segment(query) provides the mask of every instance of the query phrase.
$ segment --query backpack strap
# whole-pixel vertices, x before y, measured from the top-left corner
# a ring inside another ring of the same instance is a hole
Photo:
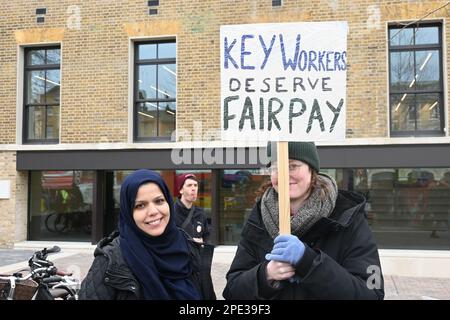
[[[183,223],[181,227],[183,229],[185,229],[189,223],[190,223],[193,216],[194,210],[194,205],[192,205],[192,206],[187,217]]]

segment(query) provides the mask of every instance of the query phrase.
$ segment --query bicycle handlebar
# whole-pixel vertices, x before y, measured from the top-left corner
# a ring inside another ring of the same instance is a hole
[[[34,275],[40,272],[44,272],[42,271],[48,272],[47,268],[38,268],[36,269],[31,271],[30,273],[23,277],[16,273],[12,275],[6,276],[0,276],[0,279],[3,280],[7,280],[14,279],[18,281],[24,281],[30,279]]]
[[[42,281],[47,284],[52,283],[59,282],[63,280],[63,278],[59,276],[51,276],[47,278],[44,278]]]
[[[11,285],[11,289],[7,299],[12,299],[16,283],[25,281],[31,278],[39,284],[44,284],[44,287],[51,286],[51,289],[64,288],[72,298],[77,299],[77,291],[79,288],[79,280],[71,278],[72,274],[57,270],[53,262],[47,260],[47,254],[59,252],[62,250],[57,246],[53,246],[52,248],[40,250],[35,252],[32,257],[27,261],[30,268],[29,272],[24,278],[20,272],[26,270],[21,270],[11,275],[0,275],[0,279],[8,281]]]
[[[51,248],[47,249],[48,248],[44,248],[43,250],[35,252],[35,254],[33,255],[33,259],[35,257],[39,260],[46,260],[48,254],[60,252],[61,250],[61,248],[60,247],[55,245]]]

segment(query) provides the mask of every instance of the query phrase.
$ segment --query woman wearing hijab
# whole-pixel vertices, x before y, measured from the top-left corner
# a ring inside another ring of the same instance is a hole
[[[130,299],[163,300],[184,300],[215,299],[211,278],[209,272],[210,266],[202,266],[201,251],[202,247],[176,226],[173,216],[173,202],[166,184],[158,173],[148,170],[138,170],[127,177],[121,186],[120,203],[119,230],[99,242],[94,253],[95,259],[86,277],[82,282],[79,298],[84,299],[119,300]]]
[[[262,191],[262,196],[257,202],[244,226],[236,255],[227,274],[227,283],[223,293],[224,299],[384,299],[383,281],[377,247],[367,222],[365,214],[365,198],[355,193],[338,190],[336,183],[332,177],[319,173],[320,167],[317,149],[313,143],[301,142],[288,142],[289,160],[289,189],[292,235],[279,235],[278,184],[278,174],[276,158],[272,156],[270,166],[271,180]],[[268,145],[268,156],[276,155]]]

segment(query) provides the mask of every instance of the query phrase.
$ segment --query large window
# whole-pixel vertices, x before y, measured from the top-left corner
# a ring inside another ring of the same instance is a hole
[[[220,170],[219,201],[219,244],[230,245],[235,245],[239,242],[243,226],[246,220],[250,214],[255,203],[255,200],[262,185],[270,181],[269,177],[264,169],[243,169],[239,170]]]
[[[29,225],[29,240],[91,241],[94,171],[31,171],[30,176]]]
[[[175,128],[176,112],[176,43],[173,41],[160,41],[156,42],[135,43],[135,95],[134,99],[135,103],[134,108],[134,135],[135,141],[169,140]]]
[[[419,25],[415,24],[407,27],[399,26],[393,26],[389,28],[390,95],[390,122],[391,136],[444,136],[444,109],[442,63],[442,46],[441,37],[442,29],[440,24],[425,24]]]
[[[379,169],[365,168],[343,169],[324,169],[320,171],[334,177],[340,189],[356,191],[366,197],[367,203],[368,222],[371,228],[379,248],[410,249],[437,249],[448,250],[450,246],[450,168],[401,168]],[[234,245],[239,242],[243,224],[253,208],[260,187],[270,180],[265,170],[221,170],[219,196],[219,244]]]
[[[60,99],[60,47],[42,47],[40,48],[29,48],[25,49],[25,67],[24,104],[25,108],[24,113],[24,143],[58,143],[59,139]]]
[[[368,219],[378,244],[382,248],[419,249],[450,249],[450,168],[399,168],[397,169],[358,169],[354,171],[352,187],[363,194],[368,198]]]

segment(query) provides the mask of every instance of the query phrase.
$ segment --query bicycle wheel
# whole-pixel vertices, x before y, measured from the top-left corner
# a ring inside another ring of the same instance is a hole
[[[62,233],[68,230],[69,225],[69,219],[68,214],[64,214],[58,213],[55,219],[53,226],[55,231],[59,233]]]
[[[55,219],[56,219],[58,214],[56,213],[52,213],[48,215],[47,216],[45,219],[45,224],[46,228],[48,231],[53,233],[57,231],[54,229],[55,223]]]

